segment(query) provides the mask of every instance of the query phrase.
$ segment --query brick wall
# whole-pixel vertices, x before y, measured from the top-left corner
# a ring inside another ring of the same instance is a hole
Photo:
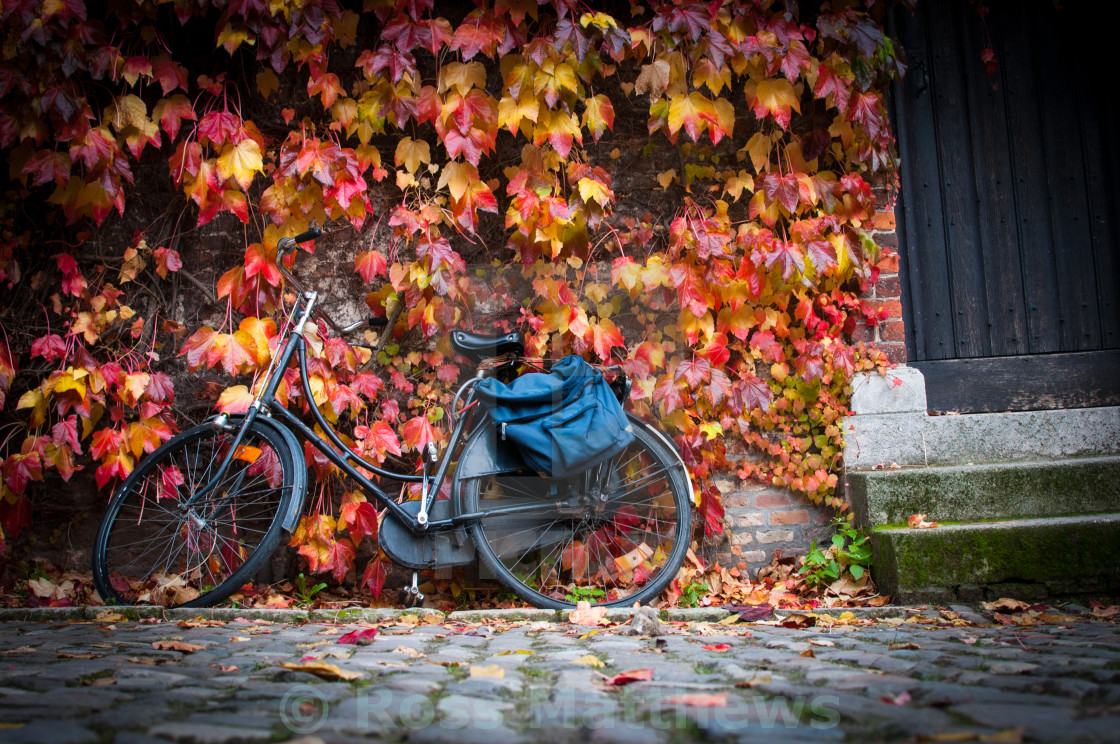
[[[714,557],[725,567],[736,566],[752,579],[756,577],[758,569],[770,563],[777,551],[786,556],[802,555],[807,552],[812,541],[827,542],[831,536],[830,523],[832,516],[832,510],[815,504],[787,489],[752,480],[741,480],[731,473],[718,476],[712,481],[721,492],[729,531],[727,539],[717,546]]]
[[[881,207],[884,211],[878,212],[872,222],[871,236],[884,250],[878,266],[880,276],[866,297],[877,310],[886,310],[887,318],[877,325],[861,329],[854,339],[873,343],[884,352],[893,363],[905,363],[907,359],[901,300],[901,282],[899,272],[898,239],[893,208]],[[879,199],[881,204],[886,201],[881,195]]]

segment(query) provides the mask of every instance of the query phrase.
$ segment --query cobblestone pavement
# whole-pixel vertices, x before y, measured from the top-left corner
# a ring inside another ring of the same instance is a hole
[[[910,611],[872,625],[830,624],[826,617],[810,628],[704,622],[663,623],[661,637],[626,635],[626,622],[588,634],[589,628],[556,621],[556,614],[490,614],[479,624],[477,615],[423,615],[423,610],[377,620],[377,637],[365,646],[339,644],[340,635],[367,627],[378,614],[291,614],[245,611],[209,612],[209,623],[185,622],[200,611],[167,613],[163,619],[123,620],[106,610],[89,609],[75,613],[0,613],[0,741],[138,744],[146,742],[346,742],[351,741],[464,742],[633,742],[730,741],[753,742],[982,741],[1120,741],[1120,625],[1086,620],[1028,626],[939,627],[906,620]],[[638,669],[652,669],[652,680],[610,687],[602,678]],[[281,664],[327,664],[318,675]],[[711,620],[719,613],[691,616]]]

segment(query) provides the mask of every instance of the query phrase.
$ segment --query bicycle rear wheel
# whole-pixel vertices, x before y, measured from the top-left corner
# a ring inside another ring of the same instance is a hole
[[[673,580],[687,552],[691,530],[691,485],[683,464],[654,430],[631,417],[636,439],[628,448],[608,462],[573,477],[560,479],[507,473],[467,479],[460,484],[464,513],[489,512],[502,508],[541,504],[541,511],[484,515],[471,525],[472,536],[484,566],[519,597],[536,606],[557,609],[571,607],[579,600],[614,607],[652,601]]]
[[[241,441],[225,474],[208,495],[187,508],[187,499],[209,482],[233,444],[236,433],[216,430],[204,423],[173,438],[140,463],[113,497],[100,525],[94,550],[93,578],[102,599],[125,604],[153,604],[171,607],[201,607],[219,603],[251,579],[262,562],[271,555],[282,533],[282,519],[294,494],[294,459],[281,434],[255,421]]]

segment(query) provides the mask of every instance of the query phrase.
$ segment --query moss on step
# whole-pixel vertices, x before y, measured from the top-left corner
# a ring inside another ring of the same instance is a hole
[[[918,530],[882,529],[872,532],[875,580],[881,589],[894,595],[895,602],[977,600],[986,596],[985,587],[1010,589],[1029,598],[1094,594],[1114,594],[1120,591],[1120,515],[1094,518],[1045,519]]]

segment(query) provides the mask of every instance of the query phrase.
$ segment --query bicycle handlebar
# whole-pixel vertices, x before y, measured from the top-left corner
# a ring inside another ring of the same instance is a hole
[[[279,270],[286,278],[301,294],[306,295],[310,294],[296,278],[284,265],[283,259],[299,248],[299,244],[313,240],[321,236],[323,232],[318,228],[312,228],[293,237],[285,237],[280,239],[277,244],[277,255],[276,264]],[[342,326],[336,322],[324,311],[316,306],[312,311],[338,334],[348,334],[354,331],[368,327],[373,328],[387,325],[387,318],[372,316],[367,320],[358,321],[346,326]]]

